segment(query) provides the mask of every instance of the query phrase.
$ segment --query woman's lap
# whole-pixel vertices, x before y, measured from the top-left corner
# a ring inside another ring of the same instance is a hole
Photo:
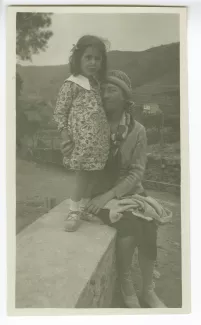
[[[132,212],[127,212],[129,211],[124,212],[123,217],[119,221],[115,223],[111,223],[109,217],[109,210],[105,209],[102,209],[99,214],[99,218],[106,224],[116,229],[117,231],[117,236],[120,238],[131,236],[135,237],[137,243],[138,249],[151,260],[156,260],[157,256],[157,227],[154,221],[147,221],[133,215]],[[104,177],[105,175],[104,172],[101,176],[103,177],[99,181],[96,194],[94,191],[94,196],[102,194],[109,190],[111,187],[111,182],[108,181],[109,177]],[[147,196],[145,191],[139,195]]]
[[[103,209],[100,215],[100,217],[104,223],[109,225],[117,230],[117,234],[120,238],[124,238],[132,235],[135,239],[138,247],[145,256],[152,260],[156,260],[157,254],[157,227],[154,221],[147,221],[135,216],[129,211],[124,212],[123,217],[117,222],[111,223],[109,219],[109,210]]]

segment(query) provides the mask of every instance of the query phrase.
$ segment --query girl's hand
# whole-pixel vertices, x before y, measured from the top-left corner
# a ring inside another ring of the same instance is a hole
[[[98,196],[94,198],[87,204],[86,209],[89,212],[96,215],[102,208],[104,208],[107,203],[112,199],[113,199],[114,195],[112,191],[110,191],[106,193]]]
[[[67,128],[65,128],[61,131],[61,135],[63,142],[62,140],[61,147],[61,151],[64,156],[69,157],[71,154],[73,150],[74,145],[72,139],[69,134]]]
[[[66,157],[69,157],[71,154],[73,150],[74,146],[73,141],[69,139],[70,140],[64,140],[61,144],[61,150],[62,154]]]

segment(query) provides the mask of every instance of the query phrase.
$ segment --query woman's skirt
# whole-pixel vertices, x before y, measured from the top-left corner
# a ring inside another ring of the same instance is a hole
[[[157,224],[153,221],[148,221],[137,217],[132,214],[132,212],[126,211],[124,212],[123,216],[119,221],[115,223],[111,223],[109,217],[109,209],[103,209],[99,212],[98,216],[104,223],[116,229],[117,231],[117,236],[122,237],[126,237],[131,236],[135,237],[137,244],[138,248],[145,256],[151,260],[156,260],[157,256]],[[106,173],[106,171],[103,171],[97,184],[99,185],[94,189],[94,193],[93,198],[108,191],[113,187],[116,179],[117,179],[118,171],[115,171],[115,166],[118,164],[114,165],[113,171]],[[145,192],[139,194],[145,196],[147,196]]]
[[[148,221],[135,216],[129,211],[125,211],[122,218],[118,221],[114,223],[111,223],[109,217],[109,209],[103,209],[99,212],[98,216],[104,223],[116,229],[117,230],[117,234],[120,238],[132,236],[134,237],[138,248],[148,258],[155,261],[157,257],[157,224],[153,221]]]

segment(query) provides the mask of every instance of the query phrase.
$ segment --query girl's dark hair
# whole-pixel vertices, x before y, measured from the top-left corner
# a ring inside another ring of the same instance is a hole
[[[95,36],[89,35],[85,35],[78,40],[77,44],[73,47],[72,51],[72,55],[71,55],[69,60],[70,66],[70,72],[75,76],[81,74],[81,67],[80,65],[81,59],[86,49],[91,46],[95,47],[100,51],[102,58],[101,68],[98,74],[98,77],[100,81],[104,80],[106,75],[107,69],[107,57],[106,50],[107,52],[106,46],[106,42],[100,38]]]

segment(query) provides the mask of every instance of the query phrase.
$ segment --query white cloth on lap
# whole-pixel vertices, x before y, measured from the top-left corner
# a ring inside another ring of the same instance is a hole
[[[109,217],[112,223],[116,222],[123,217],[123,212],[127,211],[131,211],[134,216],[144,219],[148,221],[152,221],[154,220],[157,224],[161,225],[172,222],[172,212],[166,208],[165,208],[156,200],[151,197],[144,197],[136,194],[129,197],[120,199],[114,199],[107,203],[105,208],[110,210]]]

